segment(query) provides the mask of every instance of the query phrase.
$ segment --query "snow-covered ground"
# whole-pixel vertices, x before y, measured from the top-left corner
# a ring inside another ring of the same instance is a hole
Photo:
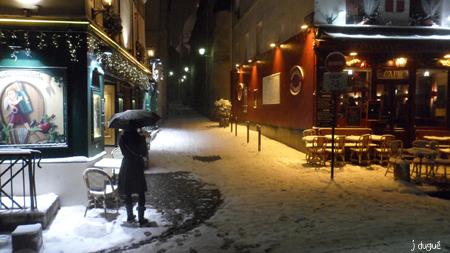
[[[421,187],[402,181],[395,181],[392,173],[385,174],[386,169],[378,165],[367,167],[348,165],[335,168],[334,181],[330,177],[330,166],[314,167],[306,164],[305,154],[262,136],[262,149],[258,152],[257,131],[250,131],[250,143],[246,141],[246,126],[238,126],[238,136],[228,128],[219,128],[217,122],[212,122],[186,108],[180,108],[184,113],[178,113],[165,122],[151,146],[152,167],[147,173],[187,171],[204,182],[214,184],[221,191],[224,203],[214,216],[202,225],[186,233],[174,236],[163,242],[154,242],[126,252],[199,252],[203,253],[226,252],[422,252],[428,251],[450,252],[450,201],[427,196]],[[83,218],[84,206],[62,207],[51,225],[43,232],[44,240],[43,252],[91,252],[137,242],[163,232],[167,224],[155,210],[147,210],[147,217],[159,225],[155,228],[130,228],[119,226],[126,214],[122,206],[119,216],[105,219],[100,215],[101,209],[88,211],[88,218]],[[212,156],[219,155],[222,159],[212,162],[195,161],[192,156]],[[10,252],[10,241],[0,247],[0,253]]]

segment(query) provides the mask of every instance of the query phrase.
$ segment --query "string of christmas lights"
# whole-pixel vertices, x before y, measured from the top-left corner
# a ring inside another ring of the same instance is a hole
[[[88,54],[93,60],[97,61],[102,68],[108,72],[131,82],[146,90],[152,90],[151,82],[151,75],[146,73],[121,54],[115,51],[110,54],[106,54],[100,50],[100,47],[106,46],[104,42],[94,36],[89,34],[87,38],[87,44]],[[78,32],[57,32],[53,31],[49,32],[35,31],[27,31],[21,32],[4,30],[0,32],[0,40],[1,44],[7,44],[7,36],[4,34],[10,34],[10,38],[18,39],[18,37],[23,38],[22,43],[26,56],[32,58],[32,50],[44,50],[51,47],[58,48],[61,46],[62,35],[63,36],[68,49],[70,60],[74,62],[79,62],[77,53],[83,45],[82,35]],[[12,50],[11,58],[14,58],[15,62],[19,57],[18,47],[9,46]],[[36,39],[32,40],[30,36],[35,36]]]

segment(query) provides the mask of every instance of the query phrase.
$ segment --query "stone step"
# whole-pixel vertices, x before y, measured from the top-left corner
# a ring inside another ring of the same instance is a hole
[[[37,196],[37,206],[36,210],[26,209],[0,209],[0,232],[11,232],[15,230],[17,226],[22,225],[41,223],[42,229],[46,229],[49,224],[56,214],[60,206],[59,196],[53,193],[48,194],[40,195]],[[7,203],[6,196],[1,198],[2,203]],[[29,199],[27,196],[25,199]]]

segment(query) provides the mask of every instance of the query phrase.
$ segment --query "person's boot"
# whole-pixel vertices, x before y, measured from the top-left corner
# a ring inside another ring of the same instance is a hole
[[[127,215],[127,222],[131,222],[135,221],[136,216],[133,213],[133,205],[126,205]]]
[[[144,213],[146,209],[145,206],[139,206],[137,207],[138,215],[138,219],[140,226],[146,226],[147,223],[148,225],[148,220],[144,218]]]

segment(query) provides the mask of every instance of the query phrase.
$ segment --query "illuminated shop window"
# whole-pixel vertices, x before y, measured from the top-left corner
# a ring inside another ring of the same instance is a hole
[[[338,100],[338,118],[346,118],[346,112],[348,106],[357,106],[361,108],[362,118],[365,118],[365,107],[367,103],[370,98],[370,93],[371,85],[370,81],[372,72],[370,70],[357,68],[343,70],[348,72],[347,89],[340,92]]]
[[[102,112],[101,114],[102,110],[101,93],[99,92],[94,92],[93,95],[93,126],[94,132],[93,130],[94,136],[94,138],[100,138],[102,135]]]
[[[66,108],[65,104],[66,74],[65,69],[2,68],[0,68],[0,93],[2,104],[0,112],[1,113],[0,132],[0,144],[7,145],[32,147],[37,146],[41,147],[46,146],[66,146]]]
[[[415,125],[420,126],[445,126],[446,118],[446,112],[448,85],[448,71],[441,69],[419,69],[416,73],[416,86],[414,95],[415,111]]]

